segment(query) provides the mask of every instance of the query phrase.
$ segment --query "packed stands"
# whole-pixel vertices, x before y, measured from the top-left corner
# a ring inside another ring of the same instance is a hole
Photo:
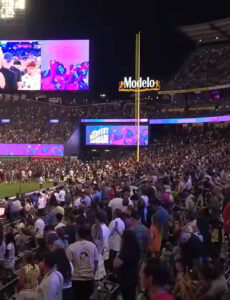
[[[110,119],[135,118],[135,111],[134,100],[124,101],[116,101],[103,103],[71,106],[59,105],[41,102],[33,100],[6,100],[3,95],[0,101],[0,111],[1,119],[9,119],[10,123],[0,124],[0,143],[36,143],[61,144],[65,142],[72,133],[80,119],[89,118],[95,119],[108,118]],[[229,114],[230,108],[227,95],[221,95],[221,99],[215,99],[207,93],[200,93],[202,94],[177,95],[172,99],[170,96],[164,95],[157,96],[152,94],[150,99],[143,99],[141,102],[141,118],[164,118],[200,116],[211,116]],[[56,120],[60,123],[50,123],[50,120]]]
[[[189,58],[184,65],[174,77],[167,85],[165,88],[170,90],[177,89],[187,89],[194,88],[215,86],[225,84],[229,84],[230,80],[230,44],[218,45],[213,45],[199,46]]]
[[[40,168],[44,177],[56,177],[56,182],[66,180],[63,189],[61,185],[53,190],[41,190],[30,195],[17,195],[15,199],[9,200],[5,203],[7,221],[2,222],[3,230],[2,244],[11,245],[9,249],[15,249],[14,255],[10,256],[12,264],[8,265],[4,259],[2,284],[0,291],[1,298],[25,294],[21,271],[31,270],[31,265],[39,266],[40,273],[47,271],[43,264],[49,263],[53,266],[49,271],[60,272],[61,283],[57,288],[58,292],[63,295],[60,299],[75,299],[77,295],[83,299],[89,299],[89,294],[94,292],[94,297],[99,297],[108,284],[126,300],[126,290],[135,294],[138,283],[138,265],[140,260],[147,259],[147,264],[155,266],[146,276],[153,273],[155,268],[164,269],[163,274],[157,273],[165,279],[159,283],[166,293],[174,295],[174,299],[184,299],[184,294],[190,300],[195,294],[198,300],[200,296],[211,295],[215,299],[228,299],[229,271],[229,211],[230,163],[229,159],[230,141],[229,129],[212,126],[205,131],[200,127],[182,127],[175,136],[166,135],[159,139],[159,144],[141,150],[141,163],[135,163],[135,154],[128,151],[117,159],[85,162],[80,160],[64,161],[33,161],[25,164],[25,169],[34,171]],[[73,255],[74,251],[81,251],[81,242],[89,249],[93,248],[96,253],[93,259],[99,263],[91,266],[88,280],[95,280],[95,287],[88,282],[88,288],[82,290],[76,284],[79,274],[76,259]],[[73,263],[74,273],[73,277],[66,275],[65,268],[59,261],[60,257]],[[11,168],[16,170],[20,162],[16,161],[3,161],[2,167],[6,173]],[[74,296],[66,298],[67,290],[63,289],[62,280],[67,276],[68,288]],[[24,255],[25,263],[21,259],[26,248],[31,250],[35,257],[28,259],[26,252]],[[41,282],[37,277],[38,294],[43,291],[45,276]],[[120,260],[116,259],[113,254],[121,250]],[[116,278],[111,275],[104,280],[107,272],[117,274]],[[143,297],[147,291],[140,280]],[[27,292],[36,294],[36,290],[29,286]],[[130,258],[132,258],[132,268],[126,266]],[[18,280],[23,287],[16,289]],[[49,253],[56,259],[51,263]],[[11,277],[10,281],[5,285],[7,276]],[[218,295],[214,287],[218,282]],[[93,276],[93,267],[97,272]],[[173,274],[174,281],[169,278]],[[65,250],[60,254],[60,248]],[[20,176],[13,180],[18,181]],[[12,227],[11,222],[16,223]],[[56,264],[56,270],[52,264]]]

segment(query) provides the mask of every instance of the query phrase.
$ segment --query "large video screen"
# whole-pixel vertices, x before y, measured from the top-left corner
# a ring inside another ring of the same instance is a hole
[[[54,156],[58,157],[60,156],[64,156],[64,145],[62,144],[0,144],[0,156]]]
[[[0,41],[0,91],[15,91],[19,90],[32,91],[40,90],[47,91],[83,91],[89,89],[89,40],[47,40],[45,41]]]
[[[100,145],[123,146],[133,146],[137,145],[137,126],[123,125],[124,126],[118,125],[93,125],[91,126],[86,126],[86,145]],[[148,126],[140,126],[140,146],[144,146],[148,145]]]

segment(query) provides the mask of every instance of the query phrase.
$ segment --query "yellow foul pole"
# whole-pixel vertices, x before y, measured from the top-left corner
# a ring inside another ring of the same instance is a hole
[[[138,163],[140,160],[140,88],[136,87],[135,98],[135,114],[137,130],[137,156],[136,158]],[[135,70],[136,82],[139,82],[140,78],[140,31],[137,35],[136,33],[136,59]]]

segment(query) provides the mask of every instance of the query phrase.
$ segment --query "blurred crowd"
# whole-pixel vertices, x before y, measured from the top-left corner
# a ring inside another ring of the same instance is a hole
[[[149,299],[166,300],[217,300],[228,299],[229,268],[230,198],[230,163],[229,158],[230,144],[228,128],[215,128],[205,131],[195,128],[189,127],[176,136],[164,138],[161,144],[141,150],[141,161],[137,164],[135,154],[128,151],[118,159],[85,161],[78,160],[56,161],[34,161],[21,164],[17,161],[3,161],[1,167],[7,172],[15,168],[20,169],[22,180],[30,180],[38,169],[36,176],[45,177],[40,181],[40,191],[29,195],[17,195],[15,199],[6,198],[5,215],[10,222],[18,220],[17,225],[0,228],[0,256],[2,276],[15,274],[17,257],[23,254],[24,260],[19,266],[17,292],[18,299],[86,299],[102,299],[102,295],[109,295],[109,290],[114,290],[113,299],[122,294],[123,300],[144,300]],[[43,189],[44,180],[52,176],[56,186],[60,182],[66,182],[53,189]],[[29,247],[34,249],[31,253],[26,251]]]
[[[28,100],[8,100],[2,95],[0,95],[0,111],[1,119],[6,120],[10,120],[10,123],[6,123],[0,124],[0,143],[34,143],[61,144],[65,142],[71,134],[80,120],[86,118],[98,119],[135,118],[135,109],[134,100],[126,101],[117,101],[109,103],[92,104],[77,106],[67,106],[57,105]],[[165,96],[160,99],[151,100],[147,98],[141,101],[141,118],[167,118],[210,116],[228,114],[230,110],[228,101],[228,97],[220,99],[213,99],[209,94],[201,95],[194,95],[182,99],[177,95],[178,101],[169,96]],[[57,121],[59,123],[51,123],[51,120]]]
[[[167,85],[167,89],[185,89],[202,87],[206,87],[224,84],[229,84],[230,76],[229,66],[230,64],[230,44],[221,45],[217,44],[212,46],[208,45],[206,46],[198,47],[185,63],[185,64],[175,76]]]

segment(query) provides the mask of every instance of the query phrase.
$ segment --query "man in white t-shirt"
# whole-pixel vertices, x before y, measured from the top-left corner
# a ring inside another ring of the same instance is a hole
[[[66,194],[66,193],[64,189],[65,188],[61,188],[60,192],[59,193],[59,202],[65,202],[66,198],[65,200]]]
[[[113,269],[113,262],[119,251],[121,250],[122,236],[125,229],[125,225],[121,218],[122,212],[120,209],[115,209],[113,213],[114,218],[110,223],[108,227],[110,231],[109,244],[110,253],[109,254],[109,263],[110,271],[114,270]]]
[[[103,240],[103,254],[104,264],[106,271],[109,269],[109,245],[110,231],[108,227],[105,223],[105,219],[106,219],[105,215],[101,212],[98,212],[96,215],[95,220],[96,224],[100,226],[102,234]]]
[[[133,206],[133,201],[129,199],[130,195],[130,193],[129,192],[125,192],[123,196],[123,200],[122,198],[115,198],[110,201],[108,205],[111,209],[113,214],[115,209],[119,209],[123,212],[126,212],[128,207],[131,206]]]
[[[42,175],[39,177],[39,181],[40,189],[44,188],[43,187],[44,181],[44,179]]]
[[[22,170],[21,173],[21,180],[24,181],[25,181],[26,177],[26,174],[24,170]]]
[[[44,232],[45,224],[42,218],[41,217],[42,214],[41,211],[38,211],[38,217],[34,225],[34,234],[36,239],[40,239],[44,237]]]
[[[54,195],[58,203],[60,203],[60,199],[59,192],[57,189],[54,193]]]
[[[28,180],[31,181],[32,177],[32,171],[30,169],[28,172]]]
[[[72,181],[74,176],[74,171],[71,169],[70,169],[69,173],[69,177]]]
[[[74,296],[73,299],[81,299],[88,300],[93,292],[94,290],[94,277],[96,273],[98,266],[99,254],[97,248],[95,244],[87,240],[91,230],[87,227],[83,226],[79,228],[78,233],[80,240],[72,244],[67,248],[66,253],[69,260],[73,264],[74,270],[72,277],[73,291]]]
[[[41,193],[38,199],[38,209],[40,209],[44,210],[46,207],[47,202],[46,199],[45,195]]]

